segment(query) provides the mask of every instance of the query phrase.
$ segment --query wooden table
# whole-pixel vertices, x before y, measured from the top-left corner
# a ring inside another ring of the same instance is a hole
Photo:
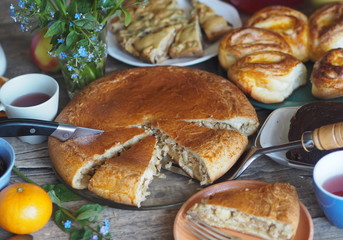
[[[343,229],[336,228],[327,221],[317,203],[315,198],[311,173],[307,171],[299,170],[280,165],[276,163],[267,157],[264,157],[253,163],[239,179],[247,179],[258,180],[268,182],[286,182],[294,185],[297,189],[300,199],[309,211],[312,217],[314,225],[314,239],[329,239],[331,240],[343,238]],[[168,209],[143,211],[128,210],[124,210],[112,208],[106,208],[101,218],[110,220],[111,231],[114,239],[173,239],[173,223],[180,206]],[[11,78],[22,74],[42,72],[33,65],[30,55],[29,48],[32,34],[21,32],[19,25],[10,18],[9,11],[9,4],[17,1],[2,0],[0,7],[0,42],[7,56],[7,70],[5,76]],[[16,167],[21,170],[24,174],[35,181],[39,184],[50,184],[59,183],[53,171],[48,154],[47,144],[32,145],[24,143],[16,138],[5,138],[11,143],[15,150],[16,154]],[[34,239],[68,239],[69,236],[60,230],[51,219],[44,228],[33,234]],[[220,67],[216,58],[213,58],[205,62],[191,67],[202,69],[216,73],[225,77],[225,74]],[[68,100],[63,79],[60,73],[46,73],[55,78],[60,83],[60,101],[59,106],[61,110],[67,104]],[[111,72],[121,69],[133,68],[110,57],[109,57],[106,70],[107,72]],[[77,208],[86,203],[91,203],[86,200],[72,202],[68,205],[73,209]],[[262,124],[263,121],[270,112],[266,110],[257,109]],[[12,234],[0,229],[0,239],[5,239]],[[12,175],[11,182],[23,182],[14,172]]]

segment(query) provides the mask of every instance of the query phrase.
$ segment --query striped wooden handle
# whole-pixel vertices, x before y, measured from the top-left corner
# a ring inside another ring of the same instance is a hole
[[[343,146],[343,122],[339,122],[341,123],[330,124],[330,125],[323,126],[314,130],[313,133],[313,141],[316,148],[320,150],[329,150],[333,149],[342,148]]]

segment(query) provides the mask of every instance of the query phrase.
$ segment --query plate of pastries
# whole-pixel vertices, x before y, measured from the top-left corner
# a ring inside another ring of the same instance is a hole
[[[298,198],[295,186],[285,183],[269,183],[251,180],[235,180],[216,184],[200,191],[194,195],[182,206],[177,215],[174,224],[174,237],[176,240],[187,239],[198,239],[189,229],[187,225],[189,218],[199,219],[203,222],[231,236],[230,239],[253,240],[263,239],[274,240],[287,240],[296,239],[309,240],[313,239],[313,224],[312,219],[308,211]]]
[[[143,6],[137,5],[128,8],[131,14],[131,23],[126,27],[124,23],[124,19],[117,17],[112,18],[109,23],[108,44],[108,51],[110,56],[128,64],[135,66],[171,65],[186,66],[202,62],[217,55],[218,49],[219,39],[231,29],[241,26],[241,21],[237,10],[229,4],[222,1],[216,0],[207,1],[203,0],[151,0]]]
[[[282,107],[300,106],[314,100],[326,100],[343,101],[343,36],[341,30],[343,26],[343,2],[334,2],[317,9],[309,17],[297,10],[283,6],[271,6],[260,10],[247,19],[243,26],[232,30],[222,38],[218,52],[218,58],[221,66],[227,73],[227,77],[249,96],[254,106],[270,109]]]

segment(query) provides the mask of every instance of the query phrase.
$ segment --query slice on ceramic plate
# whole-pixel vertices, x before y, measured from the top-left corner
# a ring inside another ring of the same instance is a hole
[[[219,41],[212,44],[206,45],[204,51],[204,56],[199,58],[190,58],[168,59],[163,62],[159,64],[153,64],[144,62],[137,58],[124,51],[119,45],[117,41],[116,36],[109,31],[107,35],[108,45],[108,51],[109,55],[118,60],[131,65],[141,67],[146,66],[167,65],[184,66],[188,66],[196,64],[207,60],[217,55],[218,49]],[[217,0],[198,0],[204,3],[211,7],[217,14],[223,16],[234,28],[241,27],[242,23],[238,12],[235,7],[227,3]],[[188,11],[192,8],[191,5],[191,1],[187,0],[177,0],[179,5],[181,9]]]
[[[173,231],[175,240],[181,240],[185,239],[190,240],[194,240],[199,239],[190,232],[185,227],[186,223],[184,222],[187,221],[185,215],[189,208],[193,206],[195,203],[199,202],[203,199],[217,193],[233,189],[241,189],[258,187],[268,184],[265,182],[250,180],[236,180],[234,181],[229,181],[213,185],[202,190],[193,195],[190,199],[185,202],[179,211],[174,222],[174,227]],[[295,235],[293,239],[295,240],[299,239],[304,240],[313,240],[313,224],[312,219],[308,211],[304,205],[300,201],[300,219],[298,227]],[[239,237],[243,240],[256,240],[261,239],[251,235],[247,235],[236,231],[225,229],[219,229],[231,235]]]

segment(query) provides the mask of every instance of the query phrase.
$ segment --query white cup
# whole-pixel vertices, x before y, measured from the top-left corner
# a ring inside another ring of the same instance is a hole
[[[33,73],[35,74],[27,74],[16,77],[6,82],[0,89],[0,111],[5,111],[8,118],[24,118],[44,120],[50,121],[54,119],[58,111],[59,91],[59,85],[55,79],[47,75]],[[17,99],[23,96],[36,93],[42,93],[50,96],[50,98],[44,102],[33,106],[23,107],[13,106],[12,103]],[[25,142],[32,144],[38,144],[44,142],[48,138],[45,136],[21,136],[20,139]]]

